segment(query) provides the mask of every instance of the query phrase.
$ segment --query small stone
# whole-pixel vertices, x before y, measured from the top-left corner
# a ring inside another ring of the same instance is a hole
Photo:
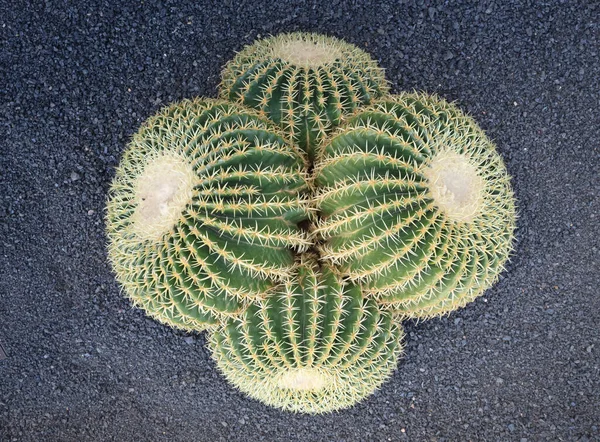
[[[509,431],[513,432],[515,429],[515,428],[514,424],[509,424],[508,427]]]
[[[447,51],[444,55],[444,60],[447,61],[448,61],[454,58],[455,56],[452,51]]]
[[[195,342],[195,338],[192,336],[186,336],[184,339],[185,343],[189,344],[190,345],[194,343]]]
[[[227,427],[227,423],[225,421],[221,421],[221,425],[224,427]]]
[[[80,179],[80,175],[76,172],[73,171],[70,176],[70,178],[72,181],[76,181]]]
[[[92,215],[96,212],[95,211],[90,209],[87,213],[89,217],[90,216]]]
[[[496,384],[498,385],[502,385],[504,382],[505,381],[501,378],[497,378],[496,380]]]

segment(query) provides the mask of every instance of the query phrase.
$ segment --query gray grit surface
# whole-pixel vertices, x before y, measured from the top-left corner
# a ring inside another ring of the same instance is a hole
[[[0,7],[0,339],[8,357],[0,362],[0,441],[468,441],[600,440],[600,267],[599,263],[600,117],[600,5],[593,1],[512,1],[455,2],[413,1],[198,1],[182,4],[153,1],[1,1]],[[168,102],[198,95],[215,96],[221,67],[238,50],[260,36],[295,30],[327,32],[367,49],[386,69],[394,90],[424,90],[441,94],[471,113],[496,142],[512,175],[520,212],[516,253],[499,283],[476,302],[446,318],[407,325],[407,349],[396,373],[374,396],[347,411],[316,417],[288,414],[264,406],[234,390],[221,378],[207,352],[203,335],[188,335],[162,326],[131,307],[121,295],[106,260],[103,212],[107,189],[121,153],[141,122]]]

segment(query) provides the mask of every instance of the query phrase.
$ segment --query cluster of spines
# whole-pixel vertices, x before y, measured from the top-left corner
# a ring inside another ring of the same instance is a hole
[[[258,41],[242,50],[224,69],[220,92],[222,98],[252,107],[281,126],[312,159],[316,147],[324,137],[340,124],[343,117],[352,114],[361,106],[387,93],[388,87],[382,70],[369,55],[355,46],[337,39],[315,34],[293,33],[273,37]],[[288,43],[301,42],[322,46],[324,50],[338,54],[333,60],[314,66],[290,62],[278,56],[276,49]]]
[[[419,94],[406,94],[382,100],[351,119],[322,149],[315,170],[316,206],[322,216],[313,232],[322,242],[321,249],[324,258],[337,265],[339,272],[361,286],[365,294],[378,300],[384,308],[391,308],[408,317],[425,318],[452,311],[477,297],[496,280],[511,250],[514,225],[514,200],[505,168],[493,145],[471,119],[465,116],[454,106],[436,97]],[[471,219],[457,221],[440,208],[432,196],[426,170],[437,155],[448,151],[466,157],[482,179],[481,206]]]
[[[109,195],[107,219],[110,261],[125,291],[135,304],[145,309],[152,317],[176,327],[198,330],[214,325],[227,316],[239,314],[250,300],[264,297],[278,281],[288,275],[294,266],[294,250],[301,251],[309,245],[308,239],[298,224],[308,218],[310,210],[306,199],[306,165],[301,152],[294,149],[280,131],[251,111],[223,101],[195,99],[174,104],[148,120],[134,137],[120,164]],[[151,159],[169,154],[181,157],[191,166],[196,176],[191,199],[169,231],[155,239],[141,238],[133,228],[133,216],[140,201],[136,200],[136,182]]]
[[[267,404],[288,410],[309,413],[320,413],[348,407],[373,392],[393,371],[402,348],[403,331],[391,312],[381,311],[373,300],[363,298],[358,287],[346,283],[327,265],[320,268],[314,256],[307,254],[301,257],[294,276],[281,284],[274,294],[249,306],[239,319],[231,319],[211,335],[210,346],[220,369],[231,382],[247,394]]]

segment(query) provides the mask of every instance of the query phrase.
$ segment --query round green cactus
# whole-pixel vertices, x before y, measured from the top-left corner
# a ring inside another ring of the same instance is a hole
[[[292,249],[302,250],[309,245],[304,231],[297,226],[308,217],[308,204],[303,194],[306,188],[305,172],[306,168],[302,152],[289,145],[279,129],[250,111],[233,104],[220,101],[195,99],[183,101],[167,107],[147,121],[133,138],[121,161],[110,189],[107,210],[108,253],[114,270],[127,295],[151,316],[172,326],[200,330],[217,323],[225,317],[240,313],[249,300],[264,297],[279,280],[288,276],[295,263],[295,254]]]
[[[365,295],[377,299],[379,303],[408,317],[425,318],[449,312],[464,305],[479,295],[497,279],[511,251],[515,224],[515,203],[506,169],[494,146],[474,121],[454,106],[436,97],[419,94],[403,94],[382,100],[357,115],[324,146],[315,169],[315,183],[318,190],[315,199],[321,218],[314,232],[323,242],[321,249],[324,258],[337,265],[340,274],[361,285]]]
[[[250,396],[272,406],[287,410],[308,413],[320,413],[348,407],[370,394],[388,378],[396,366],[398,356],[402,349],[403,332],[398,322],[394,320],[391,312],[382,312],[373,300],[363,299],[359,288],[344,283],[327,265],[320,269],[313,256],[303,255],[294,277],[283,283],[276,293],[249,306],[240,319],[231,319],[221,328],[212,333],[209,344],[217,364],[228,380]]]
[[[313,158],[315,148],[323,137],[339,124],[342,118],[356,111],[358,106],[370,103],[374,99],[387,93],[388,87],[383,71],[369,55],[355,46],[334,38],[308,33],[290,33],[260,40],[242,50],[234,59],[227,64],[222,74],[221,97],[232,101],[251,106],[283,127],[296,143]]]

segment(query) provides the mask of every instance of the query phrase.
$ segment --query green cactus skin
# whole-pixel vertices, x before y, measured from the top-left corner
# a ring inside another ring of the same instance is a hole
[[[326,134],[339,125],[343,117],[354,113],[359,106],[366,104],[388,92],[388,85],[384,77],[384,72],[368,54],[355,46],[335,38],[309,33],[290,33],[260,40],[242,50],[234,59],[227,64],[222,74],[220,97],[252,107],[281,126],[312,159],[316,147]]]
[[[227,316],[239,314],[250,300],[263,297],[295,267],[295,254],[292,249],[302,250],[309,245],[305,233],[297,225],[308,217],[307,199],[303,195],[306,189],[306,166],[302,152],[290,146],[279,129],[252,111],[230,103],[207,99],[184,100],[167,107],[144,123],[124,154],[109,192],[107,212],[108,255],[118,280],[133,303],[161,322],[188,330],[201,330],[217,324]]]
[[[313,233],[322,241],[321,250],[323,258],[336,265],[341,275],[362,286],[365,296],[376,298],[383,308],[392,309],[404,317],[427,318],[448,313],[470,302],[496,281],[511,251],[515,224],[515,203],[506,169],[493,144],[471,118],[465,115],[456,107],[435,96],[408,93],[384,99],[355,116],[324,145],[314,172],[317,191],[315,203],[321,217]]]
[[[398,357],[402,350],[403,331],[391,312],[381,311],[373,300],[362,298],[359,287],[345,284],[327,265],[320,269],[312,255],[307,254],[301,258],[296,275],[284,283],[276,293],[251,305],[240,318],[233,318],[210,335],[209,345],[218,366],[228,380],[248,395],[268,405],[290,411],[313,414],[321,413],[349,407],[370,394],[388,378],[396,366]]]

